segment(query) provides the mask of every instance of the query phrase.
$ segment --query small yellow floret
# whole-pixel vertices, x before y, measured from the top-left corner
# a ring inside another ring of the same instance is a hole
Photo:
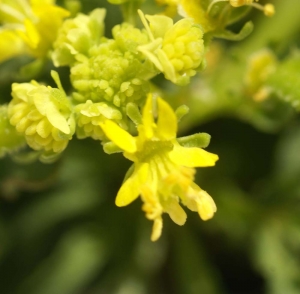
[[[156,241],[161,235],[163,223],[162,218],[162,213],[167,213],[176,224],[181,226],[185,223],[187,216],[180,204],[181,203],[193,211],[197,211],[203,220],[207,220],[214,216],[216,209],[216,205],[210,196],[193,182],[195,171],[193,167],[213,166],[219,157],[200,148],[193,147],[184,147],[180,146],[176,139],[177,125],[177,119],[175,114],[171,107],[161,98],[157,98],[157,104],[158,112],[157,119],[155,119],[152,108],[153,98],[150,94],[143,109],[142,122],[138,127],[138,137],[133,137],[112,121],[108,121],[100,124],[107,137],[111,140],[120,148],[124,150],[124,156],[134,162],[134,166],[132,174],[125,180],[118,193],[116,199],[116,206],[124,206],[129,204],[133,201],[140,195],[144,203],[142,208],[148,219],[154,221],[152,231],[151,240]]]

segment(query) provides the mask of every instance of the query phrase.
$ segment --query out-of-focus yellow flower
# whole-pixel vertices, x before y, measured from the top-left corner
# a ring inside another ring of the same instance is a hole
[[[25,54],[38,58],[45,57],[56,38],[57,32],[62,23],[63,19],[69,15],[68,11],[60,7],[56,6],[54,0],[0,0],[0,21],[2,24],[0,31],[0,62],[18,55]]]
[[[177,124],[177,119],[175,114],[171,107],[161,98],[157,98],[158,114],[157,121],[154,117],[153,110],[153,102],[152,95],[149,95],[143,110],[142,123],[138,127],[138,136],[134,137],[110,120],[100,124],[106,136],[120,148],[124,151],[124,156],[134,162],[132,173],[125,181],[120,189],[116,198],[116,205],[121,207],[129,204],[133,201],[140,195],[144,204],[142,208],[145,212],[147,218],[154,221],[151,239],[153,242],[160,237],[162,229],[162,213],[166,212],[176,224],[183,225],[186,220],[186,214],[178,202],[180,201],[190,209],[199,213],[200,217],[204,220],[212,218],[216,210],[216,206],[213,200],[205,191],[200,188],[193,182],[195,171],[194,167],[200,167],[213,166],[218,159],[217,155],[208,152],[200,148],[194,147],[187,148],[180,145],[176,140]]]

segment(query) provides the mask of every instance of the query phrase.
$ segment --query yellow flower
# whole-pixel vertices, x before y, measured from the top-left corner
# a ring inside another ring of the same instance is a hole
[[[210,196],[193,182],[195,171],[194,167],[200,167],[213,166],[218,159],[217,155],[208,152],[200,148],[194,147],[187,148],[180,145],[176,140],[177,124],[177,119],[175,114],[171,107],[161,98],[157,98],[158,116],[157,121],[154,117],[153,110],[153,102],[152,95],[149,95],[143,110],[142,123],[138,127],[138,136],[134,137],[110,120],[100,124],[106,136],[120,148],[124,151],[124,156],[134,162],[132,173],[125,181],[117,194],[116,201],[116,206],[125,206],[129,204],[133,201],[140,195],[144,204],[142,208],[145,212],[147,218],[154,221],[151,239],[153,242],[160,237],[162,229],[162,213],[166,212],[176,224],[183,225],[186,220],[186,214],[178,202],[180,201],[190,209],[199,213],[200,217],[204,220],[210,219],[214,215],[216,208],[214,201]]]
[[[62,23],[63,19],[69,15],[68,11],[60,7],[56,6],[54,0],[0,0],[0,21],[3,25],[0,31],[0,41],[1,45],[0,52],[0,62],[20,54],[27,54],[37,58],[45,57],[56,38],[57,32]]]

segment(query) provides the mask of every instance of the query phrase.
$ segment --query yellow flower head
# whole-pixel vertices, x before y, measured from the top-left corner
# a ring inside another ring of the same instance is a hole
[[[56,38],[57,32],[62,23],[63,19],[69,15],[68,11],[60,7],[56,6],[54,0],[0,0],[0,21],[3,25],[0,34],[0,41],[1,45],[0,52],[0,61],[2,61],[20,54],[29,54],[36,58],[45,57]]]
[[[177,119],[175,114],[171,107],[161,98],[157,98],[157,121],[154,117],[153,106],[153,96],[149,95],[143,110],[142,123],[138,127],[138,136],[134,137],[113,122],[108,120],[100,124],[106,136],[124,151],[124,156],[134,162],[134,168],[132,173],[125,181],[119,191],[116,200],[116,206],[126,206],[136,199],[140,195],[144,203],[143,208],[147,218],[154,221],[151,239],[153,242],[160,237],[162,229],[162,213],[166,212],[176,224],[183,225],[186,220],[186,214],[178,202],[180,201],[190,209],[199,213],[200,217],[204,220],[210,219],[216,210],[214,202],[210,196],[193,182],[195,171],[194,167],[200,167],[213,166],[218,159],[217,155],[208,152],[200,148],[194,147],[187,148],[180,145],[176,140],[177,124]]]

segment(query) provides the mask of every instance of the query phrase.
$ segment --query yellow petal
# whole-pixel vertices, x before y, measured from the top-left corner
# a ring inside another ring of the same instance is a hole
[[[1,43],[0,50],[0,62],[15,56],[27,53],[27,49],[23,41],[17,33],[13,31],[7,30],[1,30],[0,33],[0,45]]]
[[[107,120],[103,123],[99,123],[106,136],[112,141],[119,147],[123,150],[130,153],[134,153],[137,150],[135,138],[128,133],[111,120]]]
[[[185,224],[187,216],[184,210],[183,209],[175,199],[173,199],[168,205],[166,209],[166,211],[169,215],[173,222],[177,223],[176,224],[181,226]]]
[[[25,19],[24,21],[24,25],[27,33],[24,37],[23,35],[24,40],[28,45],[28,46],[35,49],[40,41],[40,37],[39,33],[36,28],[36,27],[29,19]]]
[[[170,159],[176,164],[188,167],[199,167],[214,166],[216,161],[218,160],[218,155],[211,153],[208,152],[200,148],[193,147],[191,148],[183,147],[176,143],[175,142],[173,150],[169,153],[169,155]]]
[[[142,164],[138,169],[138,170],[133,173],[131,177],[130,177],[124,182],[119,191],[116,198],[115,202],[118,207],[126,206],[132,202],[139,196],[140,192],[140,188],[142,184],[146,181],[148,175],[149,165],[147,164]]]
[[[158,114],[157,131],[159,136],[164,139],[169,140],[173,139],[176,137],[177,127],[177,118],[174,111],[173,110],[163,99],[159,98],[158,99]]]
[[[57,1],[53,0],[32,0],[30,1],[32,6],[45,5],[55,5],[55,2]]]
[[[197,200],[196,199],[197,204],[198,212],[202,220],[206,221],[207,220],[212,218],[217,209],[217,208],[213,199],[212,198],[206,191],[202,190],[199,192],[199,196]]]
[[[155,219],[153,224],[151,237],[151,241],[153,241],[153,242],[158,240],[161,235],[163,226],[162,218],[160,217],[159,217]]]
[[[153,130],[154,122],[153,113],[152,98],[152,94],[149,94],[147,98],[146,103],[143,110],[142,120],[143,124],[143,129],[145,133],[146,138],[150,139],[151,138],[153,137]]]

